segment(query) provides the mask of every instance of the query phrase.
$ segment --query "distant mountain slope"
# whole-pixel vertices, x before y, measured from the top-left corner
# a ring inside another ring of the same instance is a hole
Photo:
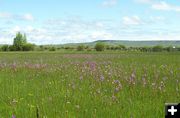
[[[65,46],[74,47],[79,45],[83,45],[93,47],[96,43],[100,42],[104,43],[108,45],[112,45],[114,46],[118,45],[122,44],[120,45],[125,45],[127,47],[145,47],[143,46],[149,47],[157,45],[160,45],[165,47],[169,46],[173,46],[180,47],[180,41],[133,41],[117,40],[98,40],[98,41],[83,43],[75,43],[61,44],[45,45],[46,46],[51,46],[60,47]],[[0,47],[2,46],[0,43]]]
[[[128,47],[139,47],[148,46],[146,47],[150,46],[154,46],[157,45],[166,46],[164,47],[169,46],[176,46],[180,47],[180,41],[128,41],[112,40],[100,40],[96,41],[87,43],[73,43],[61,45],[62,46],[75,46],[83,44],[84,45],[90,46],[94,46],[97,42],[101,42],[106,44],[109,45],[124,45]]]

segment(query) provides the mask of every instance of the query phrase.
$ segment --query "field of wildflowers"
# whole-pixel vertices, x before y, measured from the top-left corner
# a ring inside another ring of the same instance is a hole
[[[0,53],[0,118],[70,118],[139,118],[160,118],[164,117],[164,104],[167,102],[180,102],[180,53],[167,53],[163,52],[159,53],[122,52],[113,53],[109,52],[97,53],[93,52],[85,54],[81,53],[69,53],[47,52],[30,52],[28,53]]]

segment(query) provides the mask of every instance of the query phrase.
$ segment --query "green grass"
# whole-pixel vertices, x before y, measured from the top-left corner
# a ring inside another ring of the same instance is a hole
[[[131,118],[129,117],[138,118],[164,118],[164,106],[166,102],[179,102],[180,94],[180,53],[168,53],[164,52],[160,53],[121,52],[105,52],[101,53],[93,52],[31,52],[25,53],[15,52],[13,53],[0,53],[0,113],[0,118],[10,118],[13,114],[18,118],[36,118],[38,114],[40,118],[62,118],[66,117],[77,118],[89,118],[93,117],[110,118]]]

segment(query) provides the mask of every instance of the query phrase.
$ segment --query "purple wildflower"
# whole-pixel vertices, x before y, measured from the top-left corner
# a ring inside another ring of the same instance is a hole
[[[119,80],[115,80],[114,79],[113,84],[119,84],[121,82]]]
[[[104,81],[105,79],[103,75],[100,76],[100,81]]]
[[[12,118],[16,118],[14,114],[13,113]]]
[[[119,86],[118,88],[117,86],[114,91],[116,93],[118,93],[120,90]]]
[[[90,65],[90,70],[93,71],[97,70],[96,69],[96,63],[94,62],[88,62],[89,67]]]
[[[11,65],[11,68],[14,70],[12,71],[16,71],[17,65],[15,62]]]
[[[119,82],[114,91],[116,93],[118,93],[122,88],[122,84]]]
[[[116,101],[117,99],[115,95],[113,95],[112,98],[113,101]]]
[[[135,79],[136,77],[135,72],[133,72],[130,77],[129,80],[130,84],[136,85],[135,84]]]

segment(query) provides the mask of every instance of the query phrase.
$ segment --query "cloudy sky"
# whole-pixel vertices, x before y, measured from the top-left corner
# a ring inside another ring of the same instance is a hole
[[[89,42],[97,40],[180,40],[180,0],[0,0],[0,44],[10,44],[13,42],[13,38],[18,31],[26,33],[29,42],[37,44],[55,44],[70,43],[85,42]]]

